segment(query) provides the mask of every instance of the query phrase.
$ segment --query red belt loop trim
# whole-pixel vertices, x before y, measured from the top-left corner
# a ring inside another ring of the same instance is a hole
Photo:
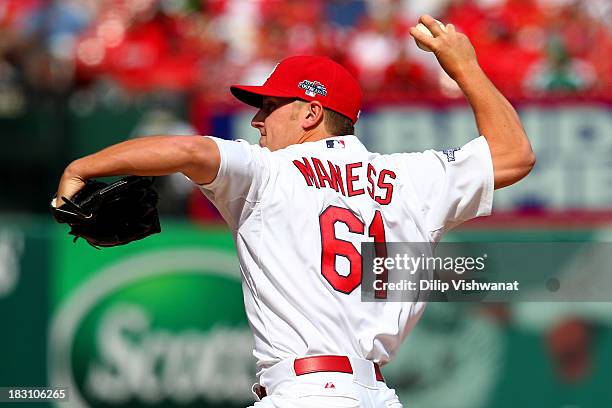
[[[294,369],[296,376],[313,373],[322,372],[338,372],[352,374],[353,370],[350,363],[350,359],[346,356],[333,356],[313,356],[295,359],[294,364]],[[385,381],[378,364],[374,362],[374,369],[377,382],[378,381],[384,382]]]
[[[374,369],[377,382],[378,381],[385,382],[385,380],[382,374],[380,367],[378,363],[374,363]]]
[[[261,400],[267,396],[267,391],[263,386],[259,385],[254,389],[254,391],[260,400]]]

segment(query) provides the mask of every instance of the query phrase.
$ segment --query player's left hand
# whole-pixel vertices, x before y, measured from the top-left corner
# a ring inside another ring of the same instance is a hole
[[[71,198],[80,190],[85,186],[86,182],[87,181],[71,171],[69,166],[64,172],[61,178],[58,188],[56,196],[57,197],[55,203],[56,207],[60,207],[64,203],[61,197]]]
[[[68,224],[71,228],[69,233],[77,238],[82,238],[95,247],[109,247],[126,244],[135,240],[141,239],[161,231],[156,207],[158,200],[157,192],[152,187],[154,179],[151,177],[127,176],[111,184],[96,180],[88,180],[82,189],[69,198],[64,196],[63,205],[51,204],[51,213],[57,222]]]
[[[422,32],[415,27],[410,27],[410,34],[417,40],[430,48],[435,55],[441,66],[452,79],[457,80],[467,74],[473,69],[479,69],[476,53],[469,39],[465,34],[458,32],[453,24],[446,25],[444,30],[434,18],[428,15],[424,15],[419,20],[432,33],[433,37]]]

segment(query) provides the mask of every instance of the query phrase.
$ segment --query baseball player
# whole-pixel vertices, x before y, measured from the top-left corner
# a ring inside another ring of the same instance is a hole
[[[361,242],[437,242],[447,230],[469,219],[490,213],[494,189],[510,185],[527,175],[536,160],[516,112],[480,70],[472,44],[450,24],[443,29],[428,15],[420,19],[432,33],[433,38],[413,28],[410,34],[432,50],[444,70],[459,84],[474,112],[480,136],[460,148],[444,153],[434,151],[385,155],[369,152],[353,133],[360,109],[361,95],[358,83],[344,68],[326,57],[293,56],[280,62],[262,86],[231,86],[234,97],[259,109],[251,123],[261,134],[259,145],[207,137],[157,136],[126,141],[70,163],[63,174],[57,196],[71,197],[89,178],[113,175],[164,175],[180,171],[193,181],[217,207],[233,232],[241,267],[245,307],[254,336],[259,382],[252,388],[256,397],[255,407],[402,407],[393,389],[388,388],[379,369],[393,357],[399,345],[421,316],[425,304],[417,302],[361,302],[362,272],[360,248]]]

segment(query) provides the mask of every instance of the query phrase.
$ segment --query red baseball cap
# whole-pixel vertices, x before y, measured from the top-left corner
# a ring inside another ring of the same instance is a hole
[[[230,89],[232,94],[241,101],[249,105],[260,108],[262,106],[263,96],[283,97],[296,98],[308,101],[318,100],[324,107],[349,117],[354,124],[358,119],[361,103],[361,90],[358,82],[344,67],[329,58],[320,56],[294,56],[285,59],[278,63],[263,85],[257,86],[232,85]]]

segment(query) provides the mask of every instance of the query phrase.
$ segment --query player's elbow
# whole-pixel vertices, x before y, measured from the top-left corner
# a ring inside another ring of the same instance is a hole
[[[207,137],[190,136],[184,137],[177,141],[186,158],[186,163],[182,171],[183,175],[184,174],[197,184],[208,184],[214,180],[218,171],[220,163],[220,152],[215,142],[211,139]]]
[[[535,165],[536,163],[536,156],[531,147],[530,145],[527,152],[525,152],[523,160],[524,160],[524,164],[523,165],[525,172],[523,177],[527,176],[531,171]]]
[[[527,140],[519,146],[514,146],[512,150],[505,154],[498,156],[498,160],[494,160],[495,178],[495,189],[502,188],[516,183],[526,177],[531,171],[535,165],[536,161],[536,156]]]
[[[517,153],[516,161],[517,171],[521,177],[519,178],[521,179],[527,176],[531,171],[535,165],[536,161],[536,157],[534,152],[527,138],[525,137],[524,141],[519,149]]]

